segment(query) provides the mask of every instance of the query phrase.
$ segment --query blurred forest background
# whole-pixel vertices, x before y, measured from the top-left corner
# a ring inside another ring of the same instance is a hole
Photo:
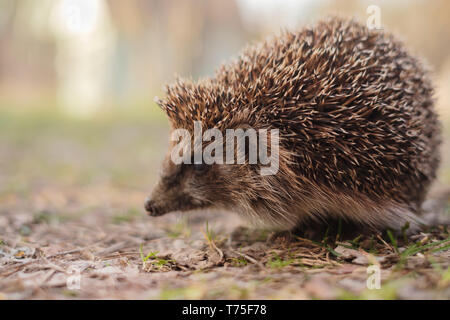
[[[134,189],[147,192],[151,187],[166,146],[168,127],[165,117],[153,102],[154,96],[161,94],[164,83],[172,81],[175,75],[198,77],[212,74],[219,64],[236,55],[246,43],[259,40],[284,28],[295,29],[333,13],[358,18],[364,23],[368,18],[367,8],[372,4],[380,7],[382,27],[397,33],[414,52],[426,58],[433,70],[436,84],[437,107],[444,123],[444,156],[439,177],[440,184],[450,185],[449,146],[450,124],[450,2],[445,0],[349,1],[305,0],[195,0],[191,1],[159,0],[0,0],[0,201],[5,202],[33,197],[47,188],[86,186],[105,186]]]

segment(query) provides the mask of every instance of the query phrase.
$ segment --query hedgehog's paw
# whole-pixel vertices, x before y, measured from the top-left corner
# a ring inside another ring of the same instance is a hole
[[[273,244],[288,244],[293,240],[293,236],[291,231],[275,231],[271,233],[270,233],[266,240],[266,244],[270,245]]]

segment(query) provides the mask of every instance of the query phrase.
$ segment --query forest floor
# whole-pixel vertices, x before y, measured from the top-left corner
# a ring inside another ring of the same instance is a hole
[[[59,114],[38,112],[29,114],[0,111],[0,299],[450,299],[450,236],[447,228],[450,215],[450,192],[445,183],[436,187],[433,197],[425,203],[427,221],[433,221],[435,226],[413,236],[395,236],[388,232],[347,239],[339,235],[324,234],[320,239],[312,240],[293,235],[289,237],[275,236],[268,231],[252,229],[233,214],[221,212],[199,212],[182,215],[172,214],[157,218],[145,216],[143,203],[155,180],[166,146],[167,130],[164,122],[139,116],[102,117],[86,120],[76,120]],[[381,288],[376,288],[378,274]]]

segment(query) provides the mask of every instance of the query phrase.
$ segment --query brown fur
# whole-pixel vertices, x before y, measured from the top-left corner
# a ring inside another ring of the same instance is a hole
[[[378,229],[389,227],[399,229],[408,221],[413,228],[419,226],[418,212],[438,166],[439,126],[433,107],[433,89],[427,73],[420,61],[409,54],[400,42],[387,33],[368,29],[357,22],[338,19],[330,19],[295,33],[287,32],[261,43],[246,48],[237,60],[222,66],[213,78],[208,78],[195,82],[178,80],[176,84],[167,87],[167,97],[157,102],[166,112],[173,128],[185,128],[193,131],[193,120],[201,120],[204,129],[216,127],[221,130],[246,127],[280,129],[280,166],[278,174],[271,176],[258,175],[257,165],[215,165],[197,168],[192,165],[175,165],[168,158],[160,181],[146,207],[154,215],[203,208],[220,208],[237,212],[257,223],[262,222],[278,229],[291,229],[306,221],[339,218]]]

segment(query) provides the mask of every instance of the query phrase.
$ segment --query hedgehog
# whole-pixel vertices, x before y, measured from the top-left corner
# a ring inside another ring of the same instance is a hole
[[[218,68],[213,76],[194,81],[178,78],[175,83],[166,86],[166,97],[154,99],[168,117],[172,130],[183,128],[192,134],[195,121],[200,121],[202,129],[215,128],[223,132],[230,128],[279,129],[278,159],[279,163],[278,173],[271,175],[260,175],[261,164],[251,164],[247,160],[240,164],[174,163],[169,156],[177,142],[172,141],[161,171],[161,177],[150,197],[146,199],[145,208],[151,216],[160,216],[166,213],[216,209],[236,213],[252,223],[280,231],[288,231],[317,222],[338,221],[353,223],[363,230],[400,230],[406,226],[411,230],[418,230],[424,225],[420,217],[421,205],[435,176],[439,161],[440,126],[434,108],[433,89],[428,70],[420,59],[410,54],[401,41],[385,31],[370,29],[358,21],[333,17],[295,32],[284,30],[278,35],[246,47],[238,57]]]

